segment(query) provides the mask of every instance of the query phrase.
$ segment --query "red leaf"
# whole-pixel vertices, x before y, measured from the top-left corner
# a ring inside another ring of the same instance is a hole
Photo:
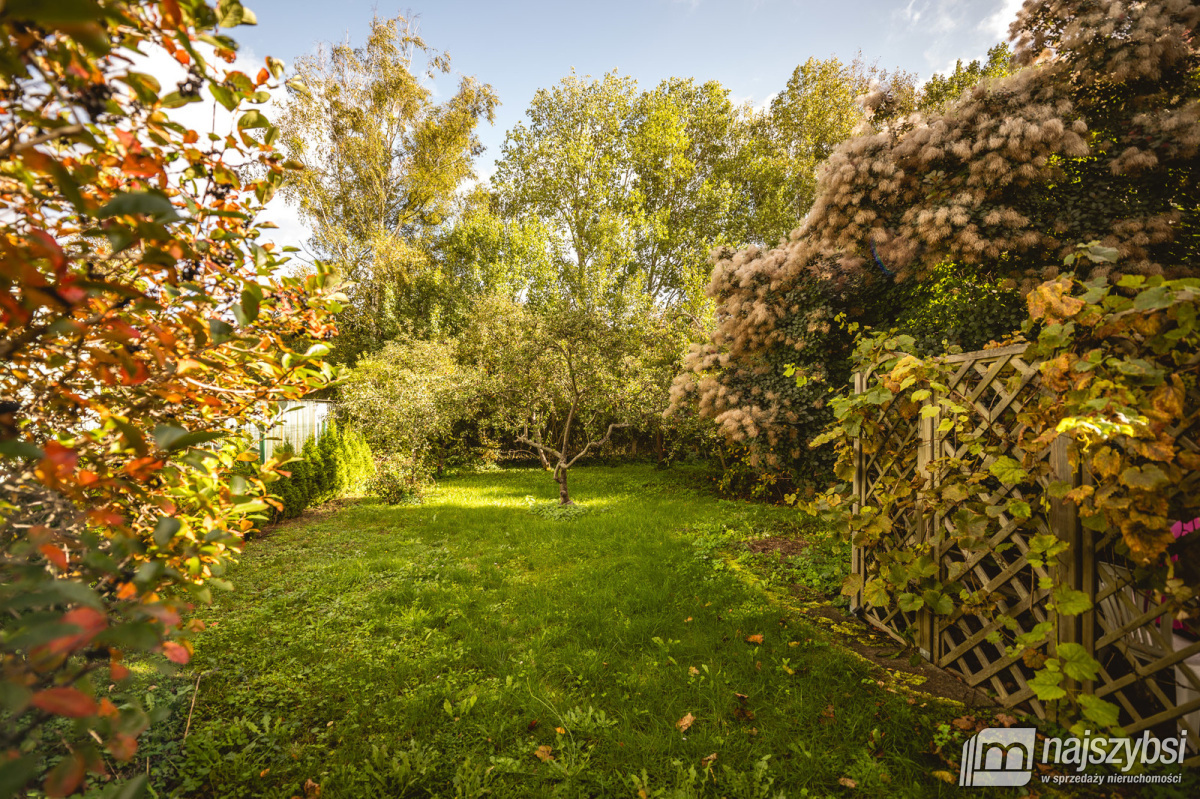
[[[53,768],[47,776],[44,786],[47,796],[52,797],[65,797],[73,793],[86,775],[86,763],[80,754],[76,753],[62,761]]]
[[[45,645],[47,651],[54,653],[66,653],[86,646],[102,630],[107,626],[107,617],[102,613],[92,608],[76,608],[63,615],[61,622],[65,624],[74,625],[80,629],[79,633],[60,637],[51,641]]]
[[[68,567],[68,559],[61,547],[50,544],[44,544],[39,547],[39,551],[59,569],[65,571]]]
[[[137,749],[137,740],[133,736],[126,733],[117,733],[108,743],[107,748],[114,758],[120,761],[128,761],[133,757]]]
[[[187,663],[190,658],[190,653],[186,647],[176,642],[168,641],[163,644],[163,650],[169,660],[182,665]]]
[[[81,718],[96,714],[98,707],[94,699],[75,688],[66,687],[48,689],[35,693],[31,701],[32,705],[53,714],[74,718]]]

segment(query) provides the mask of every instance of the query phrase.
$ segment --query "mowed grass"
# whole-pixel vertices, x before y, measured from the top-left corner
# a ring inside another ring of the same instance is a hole
[[[157,685],[150,701],[173,708],[170,719],[147,734],[137,762],[148,763],[157,795],[240,797],[317,796],[325,797],[476,796],[514,797],[655,796],[793,797],[834,795],[929,796],[960,791],[931,774],[947,765],[930,752],[936,724],[956,715],[954,709],[882,689],[867,664],[830,644],[825,635],[696,548],[697,531],[773,524],[794,517],[796,511],[723,501],[689,487],[679,474],[638,467],[573,469],[572,493],[588,512],[566,521],[531,514],[526,496],[552,500],[557,486],[539,470],[508,470],[447,479],[422,506],[391,507],[363,499],[324,517],[275,529],[251,543],[230,576],[237,588],[194,614],[209,624],[187,669]]]

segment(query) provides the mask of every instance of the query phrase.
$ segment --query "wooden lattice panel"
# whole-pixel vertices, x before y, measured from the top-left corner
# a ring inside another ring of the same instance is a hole
[[[1174,736],[1186,728],[1192,755],[1187,765],[1200,765],[1195,746],[1200,740],[1200,643],[1174,627],[1178,607],[1153,603],[1149,587],[1137,585],[1132,565],[1115,551],[1116,531],[1099,534],[1080,526],[1072,504],[1052,500],[1050,514],[1037,513],[1022,526],[1004,510],[1009,499],[1021,499],[1038,509],[1046,481],[1063,480],[1078,485],[1091,479],[1072,459],[1064,438],[1040,454],[1049,461],[1049,477],[1035,487],[1011,488],[995,482],[981,498],[994,508],[998,524],[981,550],[962,550],[955,542],[954,521],[912,509],[892,513],[891,547],[931,546],[942,579],[955,576],[970,590],[984,589],[996,602],[988,617],[959,611],[947,618],[924,609],[914,612],[866,606],[860,594],[853,601],[868,621],[901,640],[915,640],[925,658],[962,678],[969,685],[990,691],[1004,707],[1023,706],[1043,719],[1050,713],[1027,685],[1034,671],[1022,661],[1005,655],[1005,645],[1052,616],[1046,607],[1051,591],[1039,587],[1041,578],[1085,592],[1094,603],[1091,612],[1059,621],[1058,642],[1080,642],[1102,665],[1096,682],[1081,687],[1120,706],[1122,726],[1132,734],[1147,729],[1160,736]],[[1041,392],[1038,366],[1024,361],[1025,344],[945,357],[944,362],[959,365],[949,385],[954,400],[970,409],[974,432],[1006,442],[1018,438],[1021,410]],[[865,452],[858,444],[855,484],[857,507],[872,505],[882,477],[891,475],[939,483],[939,475],[927,466],[940,458],[956,458],[986,472],[990,460],[972,455],[953,433],[938,435],[938,417],[906,419],[890,408],[882,422],[884,442],[876,452]],[[1070,543],[1070,549],[1054,564],[1035,568],[1027,558],[1030,538],[1048,532]],[[867,580],[873,576],[874,550],[854,548],[852,569]],[[1192,429],[1175,431],[1179,447],[1198,450],[1200,421]],[[855,391],[868,390],[872,373],[855,375]],[[1200,408],[1200,397],[1189,397],[1189,408]],[[1011,447],[1009,453],[1020,460],[1025,454]],[[1200,491],[1200,475],[1188,477]],[[999,644],[986,640],[999,632]],[[939,529],[952,534],[939,539]]]

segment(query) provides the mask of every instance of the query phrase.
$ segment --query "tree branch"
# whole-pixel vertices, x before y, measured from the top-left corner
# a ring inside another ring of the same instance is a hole
[[[602,446],[608,442],[614,429],[630,427],[631,423],[615,423],[609,425],[605,435],[601,440],[588,442],[582,450],[569,462],[564,465],[566,469],[572,468],[573,464],[587,453],[592,446]]]

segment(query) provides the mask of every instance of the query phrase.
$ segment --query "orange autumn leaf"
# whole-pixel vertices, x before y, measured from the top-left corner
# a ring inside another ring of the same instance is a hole
[[[556,733],[560,735],[566,735],[566,729],[560,726],[555,728]]]
[[[49,544],[44,544],[39,547],[39,551],[59,569],[64,570],[68,568],[68,559],[61,547],[56,546]]]
[[[534,755],[543,762],[546,762],[555,758],[551,753],[552,751],[552,747],[548,745],[541,745],[534,751]]]
[[[108,749],[115,759],[123,762],[132,759],[137,749],[137,741],[135,737],[126,733],[117,733],[108,743]]]
[[[54,767],[47,776],[43,786],[48,797],[65,797],[71,795],[81,783],[86,774],[86,764],[81,754],[75,753],[63,760]]]
[[[746,637],[746,642],[754,644],[762,644],[764,640],[764,636],[761,634],[755,634]]]
[[[695,721],[695,717],[690,712],[677,721],[675,726],[682,732],[686,732],[691,727]]]
[[[190,658],[190,652],[186,647],[176,642],[168,641],[163,643],[163,652],[169,660],[178,664],[187,664]]]

